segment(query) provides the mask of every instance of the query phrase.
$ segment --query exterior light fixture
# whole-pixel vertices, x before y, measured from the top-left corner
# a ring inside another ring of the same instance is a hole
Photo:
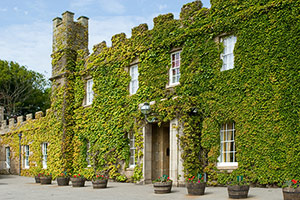
[[[147,116],[151,113],[151,108],[148,102],[146,102],[142,105],[141,110],[142,114],[146,115],[145,116],[145,118],[146,122],[151,123],[155,122],[157,119],[156,117],[153,117],[150,121]]]
[[[20,133],[18,134],[19,138],[19,176],[21,176],[21,145],[22,133]]]

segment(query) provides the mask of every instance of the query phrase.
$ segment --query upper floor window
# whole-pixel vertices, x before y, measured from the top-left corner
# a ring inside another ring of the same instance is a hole
[[[11,164],[10,159],[10,147],[6,147],[5,150],[6,159],[5,164],[6,164],[6,168],[9,169]]]
[[[234,67],[234,55],[233,53],[235,44],[237,39],[236,36],[234,36],[232,35],[227,37],[221,38],[221,42],[222,42],[224,46],[224,50],[222,54],[221,53],[221,58],[223,62],[223,64],[221,70],[222,71],[223,71],[235,68]]]
[[[45,170],[47,167],[47,157],[48,143],[42,143],[42,165]]]
[[[181,51],[177,51],[179,52],[172,53],[171,56],[171,67],[169,73],[169,78],[170,78],[169,82],[170,84],[168,85],[174,85],[179,83],[180,75],[180,63],[181,63],[180,59],[180,55]]]
[[[24,155],[25,153],[24,160],[24,166],[25,168],[29,168],[29,145],[25,145],[24,148]]]
[[[235,126],[234,122],[230,122],[232,123],[227,123],[223,125],[222,126],[220,132],[220,154],[218,166],[237,166],[236,158],[235,139]]]
[[[90,80],[87,80],[86,96],[86,105],[91,105],[93,101],[94,94],[93,89],[93,79],[88,79]]]
[[[134,65],[130,67],[130,73],[131,79],[129,87],[130,93],[131,94],[135,94],[137,91],[139,87],[138,76],[139,76],[138,69],[138,65]]]
[[[129,146],[130,144],[130,158],[129,165],[130,167],[134,167],[136,165],[135,160],[135,150],[136,152],[135,143],[135,138],[134,133],[130,133],[129,136],[130,142]]]

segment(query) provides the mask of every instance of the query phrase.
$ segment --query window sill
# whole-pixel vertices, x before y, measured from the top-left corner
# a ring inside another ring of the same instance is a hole
[[[87,108],[92,106],[92,104],[86,104],[82,106],[85,108]]]
[[[176,83],[172,84],[168,85],[167,84],[166,89],[175,87],[181,84],[179,83]]]
[[[236,162],[229,163],[229,162],[227,163],[217,163],[217,169],[222,170],[234,170],[238,168],[238,163]]]
[[[126,171],[134,171],[134,169],[136,165],[132,165],[127,168],[126,167]]]

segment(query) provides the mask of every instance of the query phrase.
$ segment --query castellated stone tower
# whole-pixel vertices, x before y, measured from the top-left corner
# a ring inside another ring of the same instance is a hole
[[[62,14],[62,18],[58,17],[53,20],[53,35],[52,66],[52,79],[56,79],[58,78],[68,71],[69,72],[73,72],[70,68],[70,61],[76,61],[77,51],[82,50],[88,52],[88,18],[83,16],[78,18],[77,22],[74,21],[74,13],[67,11]]]
[[[73,114],[73,110],[71,106],[74,102],[74,92],[71,85],[76,64],[77,56],[79,55],[84,55],[88,54],[88,18],[83,16],[78,18],[77,22],[73,21],[74,13],[67,11],[62,14],[62,18],[57,17],[53,21],[53,51],[51,56],[52,58],[52,76],[50,79],[52,82],[52,101],[51,109],[54,113],[60,126],[61,142],[62,167],[67,170],[72,168],[72,155],[70,151],[72,147],[73,130],[72,127],[74,123],[72,118]]]

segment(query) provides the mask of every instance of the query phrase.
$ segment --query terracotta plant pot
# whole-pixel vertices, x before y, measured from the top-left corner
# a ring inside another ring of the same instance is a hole
[[[104,180],[94,180],[92,181],[93,187],[94,189],[105,188],[107,187],[108,180],[106,179]]]
[[[74,178],[70,178],[72,183],[72,187],[84,187],[85,182],[85,178],[80,178],[82,177],[76,178],[78,177]]]
[[[190,195],[204,195],[205,191],[206,183],[204,182],[202,183],[187,183],[187,188],[189,196]]]
[[[52,176],[47,176],[43,177],[40,177],[40,182],[42,185],[47,184],[51,184],[52,180]]]
[[[247,198],[248,196],[249,189],[249,185],[245,185],[241,186],[237,185],[232,185],[234,186],[227,186],[229,198],[238,199]]]
[[[172,181],[168,182],[157,182],[153,183],[154,191],[157,194],[161,194],[170,193],[172,188]]]
[[[58,186],[68,186],[69,184],[69,182],[70,178],[68,177],[57,177],[57,182]]]
[[[40,183],[40,177],[39,176],[35,176],[35,183]]]
[[[300,200],[300,189],[299,187],[295,189],[296,188],[286,187],[282,189],[283,193],[283,196],[284,200]]]

